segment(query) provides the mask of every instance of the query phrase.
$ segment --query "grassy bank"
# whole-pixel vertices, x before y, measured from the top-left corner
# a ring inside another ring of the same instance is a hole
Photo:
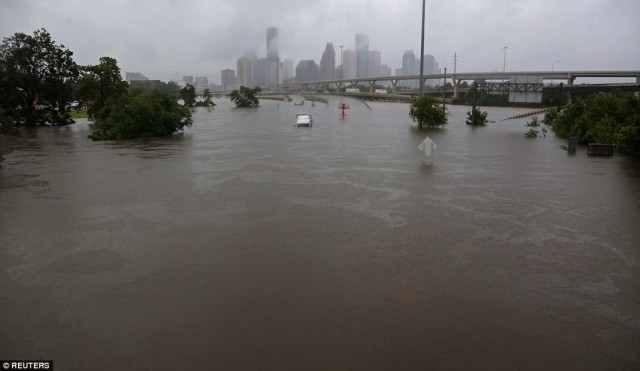
[[[86,118],[88,118],[87,110],[83,109],[84,110],[71,110],[70,114],[73,119]]]

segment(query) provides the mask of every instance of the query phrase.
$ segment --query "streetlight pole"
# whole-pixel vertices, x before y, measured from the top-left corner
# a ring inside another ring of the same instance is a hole
[[[424,77],[423,79],[424,71],[424,40],[425,18],[425,0],[423,0],[422,9],[422,16],[421,43],[420,66],[420,96],[424,95],[423,94],[424,88]]]
[[[342,90],[343,80],[343,72],[344,68],[343,59],[343,45],[340,45],[341,53],[341,57],[340,61],[341,65],[340,82],[339,92],[343,91]]]
[[[554,67],[556,63],[560,63],[560,61],[556,61],[552,64],[552,68],[551,71],[553,72],[554,71]]]
[[[506,55],[508,47],[509,46],[504,46],[503,49],[504,49],[503,66],[503,74],[506,70]]]

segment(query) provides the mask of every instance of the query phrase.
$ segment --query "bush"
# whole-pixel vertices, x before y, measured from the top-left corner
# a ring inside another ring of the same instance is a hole
[[[559,113],[553,125],[555,133],[563,138],[576,137],[580,143],[614,143],[617,153],[628,154],[640,157],[640,99],[632,94],[615,93],[599,93],[584,99],[578,99],[568,104],[563,111]]]
[[[485,111],[481,111],[477,108],[476,108],[471,111],[467,111],[467,118],[465,122],[467,125],[478,126],[484,126],[486,125],[488,121],[487,117],[488,113]]]
[[[188,108],[180,106],[175,100],[165,93],[155,92],[144,94],[138,91],[129,93],[114,100],[110,100],[100,112],[100,119],[94,126],[94,131],[90,136],[93,140],[116,139],[127,139],[145,137],[168,136],[192,124],[191,112]]]
[[[532,127],[539,127],[540,125],[538,118],[538,116],[535,116],[531,118],[531,120],[526,123],[525,126]]]
[[[537,138],[539,134],[539,132],[537,129],[531,128],[530,127],[529,131],[525,132],[525,137],[530,138]]]
[[[543,120],[544,123],[548,125],[553,125],[558,116],[558,109],[556,108],[550,108],[550,109],[546,111]]]
[[[438,127],[447,125],[447,117],[445,109],[440,107],[434,97],[426,95],[414,99],[411,105],[409,115],[414,122],[418,121],[418,127],[422,128],[423,126],[432,127]]]

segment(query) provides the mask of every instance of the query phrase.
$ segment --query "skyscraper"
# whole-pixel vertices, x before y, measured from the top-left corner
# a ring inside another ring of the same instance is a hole
[[[226,69],[221,71],[221,85],[224,92],[227,92],[235,87],[235,79],[236,81],[235,71],[231,69]]]
[[[369,40],[367,34],[356,34],[356,77],[360,78],[369,77],[369,72],[368,70],[369,64],[368,60],[369,56]]]
[[[332,43],[327,43],[321,59],[320,67],[319,76],[318,75],[319,80],[332,80],[335,78],[334,74],[335,70],[335,53],[334,48]]]
[[[278,43],[278,29],[275,27],[268,27],[266,36],[267,48],[266,75],[266,81],[265,81],[267,85],[274,85],[280,80],[279,73],[279,66]]]
[[[238,84],[242,86],[250,87],[254,85],[253,80],[253,72],[252,65],[251,61],[249,57],[241,57],[237,59],[237,72]]]
[[[419,62],[416,58],[415,54],[412,50],[408,50],[403,54],[402,61],[402,75],[417,75],[419,72]],[[401,85],[407,87],[416,88],[418,85],[418,80],[405,80]]]
[[[258,66],[257,49],[255,48],[249,48],[243,55],[243,57],[247,57],[250,61],[251,65],[251,84],[254,85],[257,83],[257,79],[258,71],[257,73]],[[238,75],[240,74],[240,70],[238,68]]]
[[[277,60],[278,56],[278,29],[275,27],[269,27],[266,34],[267,38],[266,40],[267,44],[267,58],[269,61],[273,61]]]
[[[316,63],[312,60],[303,60],[298,63],[296,70],[296,79],[298,82],[313,81],[318,80],[318,68]]]
[[[369,53],[368,63],[368,67],[369,77],[374,77],[381,76],[381,70],[380,72],[381,62],[381,52],[376,50],[370,50]]]
[[[294,61],[291,59],[285,59],[283,65],[284,65],[283,70],[283,80],[295,77],[294,72]]]
[[[356,52],[350,49],[343,50],[343,79],[353,79],[357,77],[356,72]]]
[[[425,75],[432,74],[441,74],[442,72],[439,66],[439,64],[436,60],[434,56],[427,54],[423,56],[424,58],[423,70]],[[425,83],[429,86],[433,86],[437,84],[442,80],[439,79],[428,79]],[[419,66],[419,61],[418,64]]]

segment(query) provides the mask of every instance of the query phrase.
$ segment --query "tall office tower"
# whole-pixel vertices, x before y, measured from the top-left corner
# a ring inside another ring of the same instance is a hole
[[[424,74],[441,74],[442,72],[437,61],[434,56],[427,54],[425,55],[424,56],[424,62],[423,66]]]
[[[428,54],[424,56],[423,70],[425,75],[430,74],[442,74],[442,71],[440,69],[439,64],[436,60],[434,56]],[[442,79],[428,79],[425,83],[429,86],[434,86],[440,83]],[[419,66],[419,61],[418,64]]]
[[[380,67],[380,75],[381,77],[385,77],[392,76],[391,74],[392,72],[391,68],[387,65],[386,64],[382,64]]]
[[[380,72],[381,62],[381,51],[371,50],[369,52],[368,64],[368,68],[369,76],[372,77],[376,77],[381,76]]]
[[[356,52],[350,49],[343,50],[343,74],[342,79],[353,79],[357,77],[356,70]]]
[[[380,75],[378,76],[384,77],[391,76],[391,69],[388,65],[384,64],[383,63],[380,67]],[[391,86],[391,82],[389,81],[382,81],[384,82],[380,82],[380,84],[386,87],[390,87]]]
[[[296,79],[298,82],[313,81],[318,80],[318,67],[314,60],[303,60],[298,63],[296,70]]]
[[[318,75],[319,80],[334,80],[335,62],[335,53],[334,48],[332,43],[327,43],[321,59],[320,67],[319,76]]]
[[[356,77],[359,78],[368,77],[369,73],[368,69],[369,65],[368,59],[369,57],[369,40],[367,34],[356,34],[356,61],[357,65],[356,70]]]
[[[289,79],[295,77],[294,63],[293,59],[285,59],[283,65],[284,63],[283,70],[283,80],[285,79]]]
[[[254,86],[253,79],[253,67],[251,61],[249,57],[244,56],[237,59],[237,72],[238,84],[242,86],[249,87]]]
[[[235,70],[229,69],[223,69],[225,70],[221,70],[221,85],[223,92],[228,92],[234,88],[235,84],[236,77],[235,74]]]
[[[251,65],[252,84],[255,84],[255,82],[257,74],[258,62],[257,53],[257,49],[255,48],[249,48],[243,55],[243,57],[247,57],[250,61]],[[239,70],[238,73],[239,75]]]
[[[416,60],[415,54],[412,50],[408,50],[403,54],[402,61],[402,75],[417,75],[419,72],[419,62],[420,61]],[[400,85],[408,87],[415,88],[418,86],[418,80],[406,80]]]
[[[335,80],[340,80],[343,75],[342,74],[342,67],[343,66],[339,65],[335,68],[334,74],[335,78]]]
[[[194,85],[194,80],[193,76],[183,76],[183,80],[186,86],[186,84]]]
[[[257,61],[256,65],[254,78],[254,82],[259,85],[264,85],[267,81],[266,77],[267,63],[267,59],[265,58],[259,58]]]
[[[267,59],[275,61],[278,57],[278,29],[275,27],[267,28]]]
[[[266,40],[267,44],[266,78],[266,85],[275,85],[279,77],[279,66],[278,43],[278,29],[275,27],[267,28]]]

